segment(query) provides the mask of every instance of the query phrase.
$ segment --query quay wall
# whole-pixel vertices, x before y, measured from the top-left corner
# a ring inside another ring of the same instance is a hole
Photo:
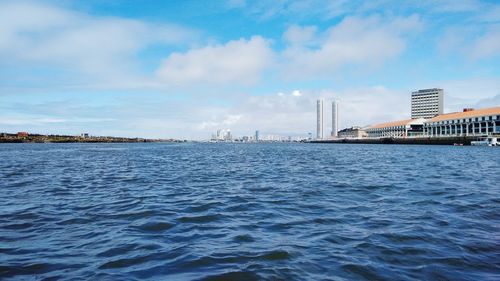
[[[470,145],[472,141],[478,140],[477,136],[474,137],[457,136],[453,137],[438,137],[431,138],[427,137],[423,138],[392,138],[370,139],[344,139],[326,140],[310,141],[313,143],[340,143],[363,144],[397,144],[420,145],[452,145],[457,144]]]

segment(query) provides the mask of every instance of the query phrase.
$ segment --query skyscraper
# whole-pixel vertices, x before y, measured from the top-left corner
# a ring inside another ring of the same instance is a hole
[[[259,134],[259,130],[256,130],[255,133],[255,141],[258,142],[260,138]]]
[[[412,92],[411,97],[411,118],[413,119],[422,118],[429,119],[439,115],[443,114],[444,100],[444,94],[442,89],[432,88],[434,89],[424,89]]]
[[[318,101],[317,99],[317,139],[323,139],[323,99],[319,99]]]
[[[332,103],[332,127],[331,136],[336,138],[338,136],[339,126],[339,122],[338,113],[339,115],[338,108],[338,101],[334,100]]]

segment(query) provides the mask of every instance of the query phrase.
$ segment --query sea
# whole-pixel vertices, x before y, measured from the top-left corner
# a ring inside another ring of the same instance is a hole
[[[0,144],[0,280],[500,280],[500,148],[492,147],[344,144],[277,143],[216,143],[30,144]]]

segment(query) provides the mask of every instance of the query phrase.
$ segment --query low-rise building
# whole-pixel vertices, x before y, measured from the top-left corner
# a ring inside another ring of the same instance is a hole
[[[343,129],[338,132],[338,138],[347,138],[352,139],[350,138],[357,139],[367,137],[367,133],[364,129],[360,127],[354,126],[355,127],[347,128]]]
[[[378,124],[371,126],[366,129],[366,132],[369,138],[404,138],[411,137],[422,136],[423,132],[423,126],[425,119],[420,118],[418,119],[413,119],[397,121],[385,123]]]
[[[500,134],[500,107],[494,107],[492,108],[487,108],[474,110],[469,108],[463,110],[463,112],[458,112],[439,115],[426,121],[423,128],[425,136],[430,137],[464,136],[485,136],[495,134]]]

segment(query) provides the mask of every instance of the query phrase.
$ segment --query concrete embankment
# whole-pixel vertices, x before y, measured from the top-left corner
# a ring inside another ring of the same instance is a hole
[[[470,145],[471,141],[478,140],[478,137],[440,137],[438,138],[408,138],[404,139],[400,138],[392,138],[370,139],[339,139],[331,140],[313,141],[310,142],[314,143],[340,143],[363,144],[399,144],[432,145],[453,145],[455,144]]]

